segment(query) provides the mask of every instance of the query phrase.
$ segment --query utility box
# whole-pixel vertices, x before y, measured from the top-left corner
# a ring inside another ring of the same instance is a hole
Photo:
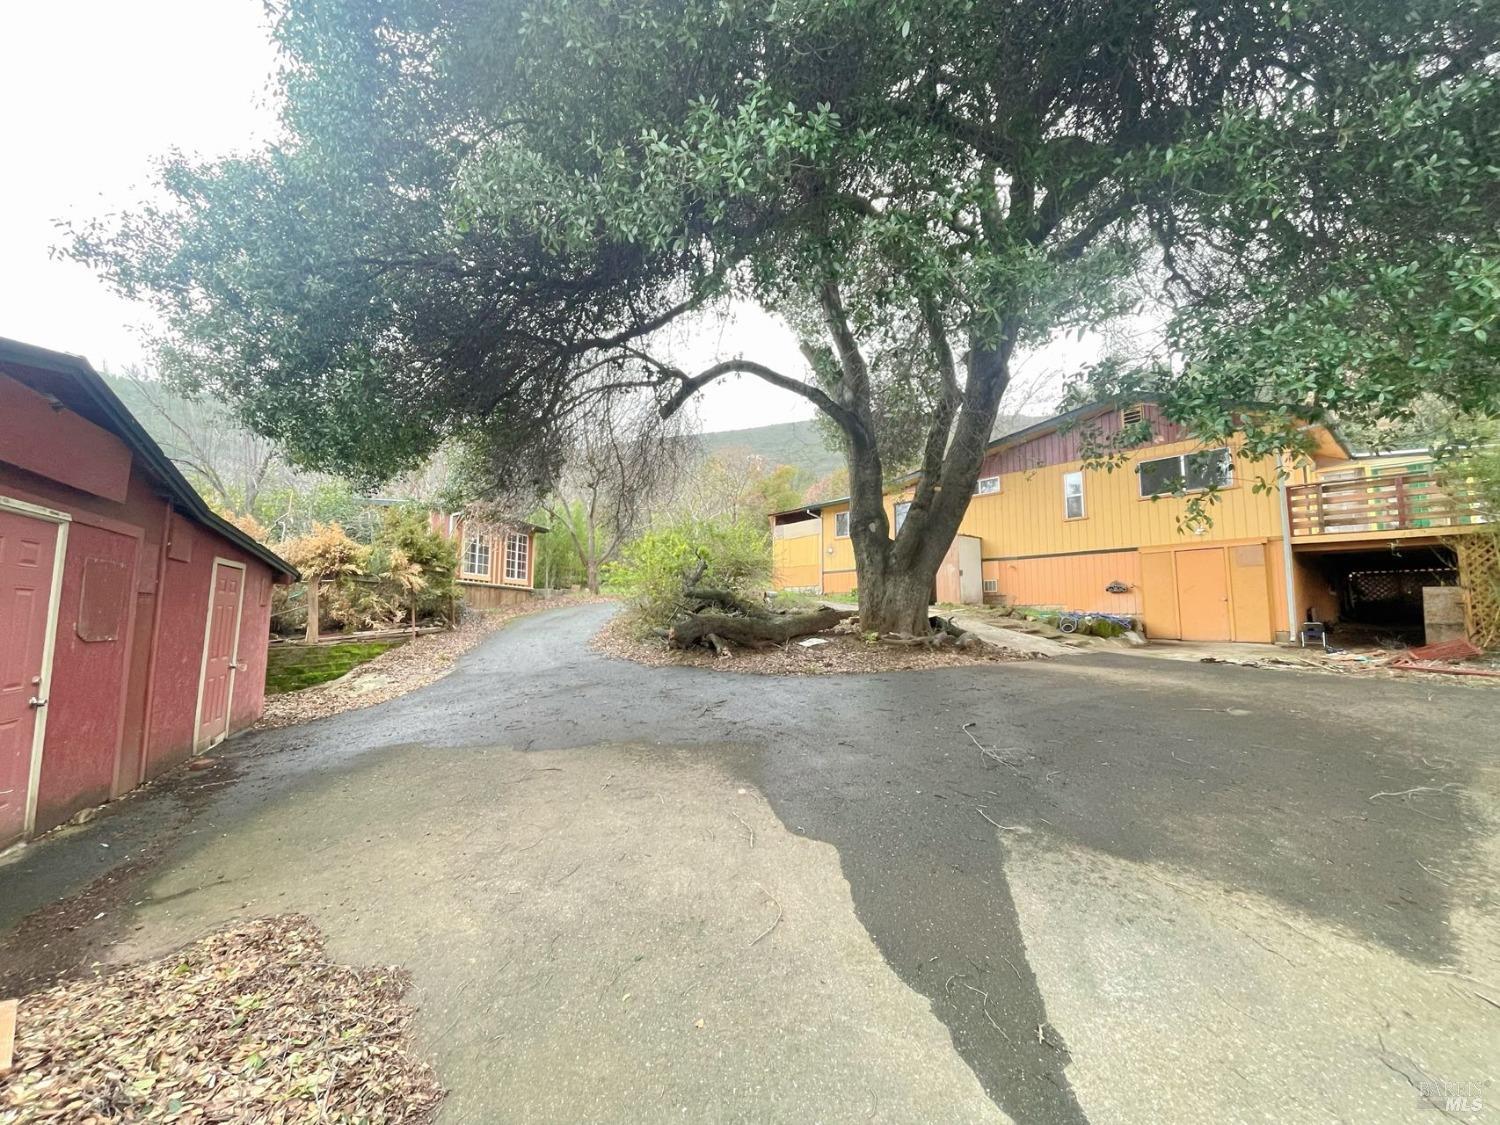
[[[1429,586],[1422,589],[1425,643],[1429,645],[1454,640],[1467,640],[1469,636],[1467,590],[1458,586]]]

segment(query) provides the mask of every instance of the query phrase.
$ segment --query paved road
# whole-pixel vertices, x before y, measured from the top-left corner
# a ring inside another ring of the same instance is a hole
[[[403,963],[414,971],[423,1043],[451,1090],[444,1117],[454,1121],[986,1121],[1051,1122],[1500,1120],[1499,696],[1486,688],[1095,656],[878,676],[780,679],[622,664],[586,648],[610,609],[593,605],[518,620],[431,688],[378,708],[232,741],[222,764],[27,851],[0,870],[0,987],[80,960],[151,954],[235,917],[292,909],[312,914],[346,961]],[[89,897],[19,918],[113,868]],[[1423,1099],[1428,1089],[1479,1100],[1444,1110]]]

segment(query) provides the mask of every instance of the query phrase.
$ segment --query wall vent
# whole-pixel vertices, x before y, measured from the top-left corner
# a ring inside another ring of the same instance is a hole
[[[1124,426],[1136,425],[1145,420],[1145,408],[1139,404],[1121,409],[1121,421]]]

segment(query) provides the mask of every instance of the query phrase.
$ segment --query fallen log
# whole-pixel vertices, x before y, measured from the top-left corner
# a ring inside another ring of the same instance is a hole
[[[710,612],[691,613],[678,618],[669,629],[668,643],[677,648],[688,648],[698,644],[706,644],[710,634],[717,636],[721,641],[751,646],[764,642],[783,644],[800,637],[826,631],[857,611],[824,608],[812,612],[796,614],[770,614],[763,616],[742,616]]]

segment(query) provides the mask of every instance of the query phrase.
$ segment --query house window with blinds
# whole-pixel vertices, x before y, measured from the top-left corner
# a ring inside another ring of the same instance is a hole
[[[1144,498],[1181,492],[1196,492],[1229,487],[1233,484],[1232,458],[1228,449],[1219,448],[1140,462],[1138,468],[1140,497]]]
[[[506,581],[526,582],[529,576],[529,539],[527,534],[512,532],[507,535],[505,550],[505,565],[504,576]]]
[[[490,545],[487,537],[483,536],[465,537],[462,568],[465,575],[488,578],[490,574]]]

